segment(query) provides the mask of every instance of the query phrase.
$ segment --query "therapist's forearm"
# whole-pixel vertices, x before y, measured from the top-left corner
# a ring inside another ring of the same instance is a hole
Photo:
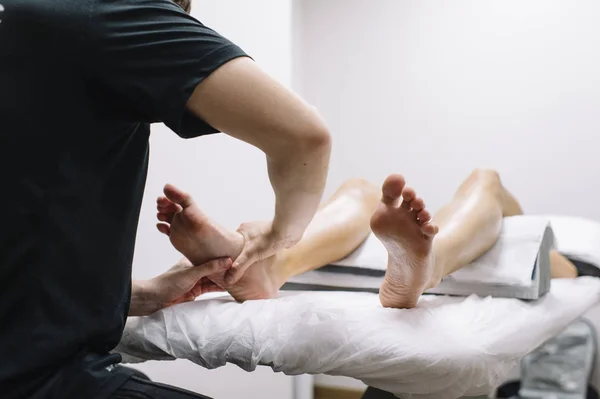
[[[288,237],[293,244],[299,240],[313,217],[321,201],[327,177],[331,148],[331,141],[328,133],[324,130],[313,135],[310,140],[283,148],[273,156],[267,154],[269,178],[276,196],[275,216],[273,222],[273,228],[280,236]]]
[[[132,289],[130,305],[128,316],[142,316],[149,315],[160,309],[159,304],[153,291],[147,281],[140,280],[136,281],[132,281]]]

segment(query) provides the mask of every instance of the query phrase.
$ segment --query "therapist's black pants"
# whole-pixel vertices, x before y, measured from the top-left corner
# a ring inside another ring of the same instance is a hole
[[[136,376],[132,376],[124,385],[109,398],[112,399],[211,399],[207,397],[178,388],[162,384],[153,382],[147,379]]]

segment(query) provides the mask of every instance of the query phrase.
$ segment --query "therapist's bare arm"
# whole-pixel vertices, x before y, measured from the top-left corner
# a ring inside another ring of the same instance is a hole
[[[151,314],[161,309],[180,303],[192,301],[197,297],[206,293],[223,291],[220,287],[207,278],[209,276],[225,272],[231,265],[231,259],[225,258],[216,259],[194,267],[185,257],[164,273],[149,280],[133,280],[130,305],[128,316],[143,316]]]
[[[186,106],[190,111],[220,131],[260,148],[266,154],[269,175],[276,197],[276,209],[272,224],[249,224],[241,228],[247,239],[262,234],[270,235],[271,244],[257,238],[254,243],[260,248],[245,248],[230,272],[238,280],[247,266],[260,258],[272,255],[281,248],[294,245],[301,237],[316,211],[322,197],[327,175],[331,148],[331,139],[327,128],[315,109],[266,74],[250,58],[238,58],[222,66],[197,87]]]

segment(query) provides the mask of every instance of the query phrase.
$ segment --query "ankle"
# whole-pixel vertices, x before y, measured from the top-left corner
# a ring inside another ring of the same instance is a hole
[[[287,280],[295,275],[294,270],[295,270],[293,261],[289,255],[288,257],[288,251],[284,250],[279,252],[274,255],[274,261],[270,264],[269,269],[270,274],[280,287],[284,285]]]
[[[236,231],[232,232],[228,231],[228,238],[232,245],[232,252],[231,257],[232,261],[235,261],[242,251],[244,247],[245,243],[245,238],[241,233]]]

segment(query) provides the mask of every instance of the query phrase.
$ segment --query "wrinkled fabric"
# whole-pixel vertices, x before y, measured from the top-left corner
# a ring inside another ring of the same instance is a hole
[[[250,372],[261,364],[290,375],[306,373],[349,376],[362,380],[365,384],[391,392],[405,399],[445,399],[486,394],[494,389],[522,357],[561,331],[600,300],[600,280],[593,278],[581,278],[572,280],[554,280],[550,292],[540,300],[532,302],[501,298],[422,297],[416,309],[406,310],[382,308],[375,294],[334,292],[284,293],[278,299],[237,303],[226,296],[217,296],[171,307],[147,317],[129,319],[121,343],[117,349],[129,362],[183,358],[207,368],[217,368],[230,362]]]

